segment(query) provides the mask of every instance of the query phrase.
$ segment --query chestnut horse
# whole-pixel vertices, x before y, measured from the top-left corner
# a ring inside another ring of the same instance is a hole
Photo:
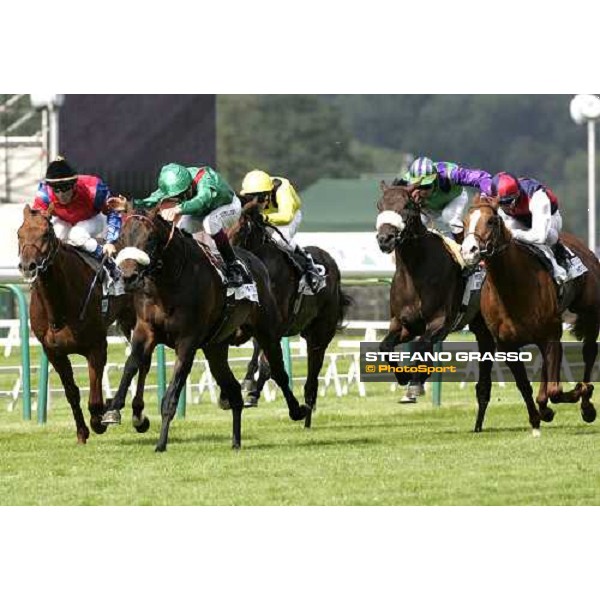
[[[390,291],[390,314],[391,318],[389,331],[380,345],[380,352],[390,352],[398,345],[416,339],[429,345],[425,350],[430,351],[434,342],[441,341],[456,327],[466,281],[457,262],[451,255],[440,236],[428,230],[421,220],[421,201],[412,197],[416,186],[388,186],[382,182],[381,189],[383,194],[377,205],[379,213],[377,220],[377,241],[382,252],[395,254],[396,269]],[[484,413],[490,399],[492,362],[484,361],[480,363],[479,378],[476,388],[478,412],[474,431],[482,431]],[[470,330],[475,334],[480,353],[494,352],[494,341],[479,312],[475,311],[468,323]],[[395,372],[399,385],[406,385],[414,377],[409,374]],[[530,418],[535,422],[537,412],[533,403],[530,407]],[[427,374],[421,374],[418,381],[421,385],[427,378]],[[398,364],[391,362],[394,367]]]
[[[80,406],[80,392],[75,382],[69,355],[74,354],[82,355],[87,359],[90,385],[89,399],[90,423],[93,432],[100,434],[105,432],[106,426],[101,423],[104,406],[102,390],[102,378],[107,356],[107,343],[106,339],[108,326],[116,319],[126,336],[130,335],[135,319],[131,297],[123,295],[110,298],[106,315],[101,312],[102,289],[98,284],[91,291],[84,320],[80,315],[96,274],[94,270],[73,247],[60,241],[56,236],[48,213],[31,209],[27,205],[24,210],[24,221],[18,230],[19,268],[27,282],[31,284],[30,317],[32,330],[42,345],[50,362],[60,378],[75,420],[78,443],[86,443],[90,434]],[[139,408],[134,401],[134,410]]]
[[[581,398],[581,412],[584,422],[594,422],[597,413],[590,400],[593,390],[590,380],[598,350],[596,341],[600,330],[600,264],[594,254],[576,237],[564,232],[560,238],[581,260],[589,271],[568,283],[560,302],[556,286],[551,275],[536,256],[524,245],[515,242],[498,212],[497,203],[494,199],[476,199],[466,218],[465,237],[462,247],[463,256],[469,264],[484,259],[487,269],[487,276],[481,291],[481,312],[500,350],[516,349],[527,344],[534,344],[540,349],[543,358],[542,379],[537,398],[542,420],[551,422],[555,413],[548,406],[548,399],[554,403],[576,402]],[[568,309],[576,315],[573,331],[578,340],[583,340],[584,378],[573,391],[563,393],[560,383],[562,321],[561,316],[563,309]],[[532,398],[532,390],[524,368],[514,374],[517,385],[524,398]]]
[[[284,367],[280,341],[283,329],[276,304],[271,294],[268,273],[259,259],[241,249],[237,252],[252,273],[258,292],[259,303],[244,299],[233,303],[229,301],[220,275],[208,255],[192,237],[161,217],[160,205],[149,211],[135,211],[128,207],[117,246],[120,250],[117,260],[121,268],[125,289],[133,293],[137,318],[132,337],[132,351],[126,362],[121,382],[115,397],[109,404],[103,420],[105,424],[120,423],[120,415],[131,380],[138,371],[140,380],[144,380],[150,367],[152,352],[157,344],[164,344],[175,349],[177,358],[172,379],[162,400],[162,424],[156,451],[166,451],[170,423],[175,416],[178,399],[192,366],[197,349],[202,349],[208,361],[211,372],[221,390],[221,394],[229,400],[232,411],[233,426],[232,443],[235,450],[241,447],[241,416],[243,405],[241,389],[228,364],[229,344],[240,345],[252,336],[256,337],[269,360],[275,380],[282,390],[288,405],[290,419],[296,421],[303,420],[310,409],[305,405],[300,405],[290,389],[288,377]]]
[[[342,291],[340,271],[334,259],[325,251],[317,247],[306,247],[317,264],[323,265],[326,270],[326,285],[315,295],[304,295],[299,298],[298,289],[300,281],[298,270],[280,247],[272,241],[256,200],[245,203],[240,221],[228,232],[233,244],[250,251],[262,260],[269,273],[272,291],[277,303],[284,324],[285,336],[301,335],[306,341],[308,368],[304,392],[305,403],[312,409],[305,421],[305,426],[310,428],[312,412],[317,408],[318,379],[323,363],[326,350],[343,320],[347,308],[351,302],[351,298]],[[269,378],[269,364],[259,358],[259,347],[255,340],[253,356],[248,366],[244,382],[249,398],[247,405],[256,405],[264,384]],[[258,367],[259,377],[256,383],[253,378]]]

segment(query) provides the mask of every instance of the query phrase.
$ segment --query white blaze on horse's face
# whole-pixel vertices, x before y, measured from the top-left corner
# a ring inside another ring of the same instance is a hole
[[[479,242],[475,235],[475,231],[478,223],[481,217],[481,210],[475,210],[470,214],[468,224],[468,229],[461,247],[461,253],[464,260],[467,265],[471,266],[479,262],[480,258],[480,253]]]
[[[397,228],[399,232],[402,232],[405,227],[404,221],[401,215],[394,211],[390,210],[385,210],[380,212],[377,218],[376,225],[377,232],[381,227],[381,226],[386,224]]]

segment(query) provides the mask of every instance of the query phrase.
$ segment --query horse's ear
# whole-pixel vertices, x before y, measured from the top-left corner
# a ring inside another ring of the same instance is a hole
[[[385,192],[389,187],[383,179],[380,183],[380,191]]]
[[[23,213],[24,218],[28,218],[31,214],[31,208],[29,204],[26,204],[24,208]]]

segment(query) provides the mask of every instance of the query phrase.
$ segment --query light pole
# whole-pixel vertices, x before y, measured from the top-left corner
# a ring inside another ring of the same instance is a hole
[[[587,123],[588,131],[588,246],[592,252],[596,253],[596,214],[595,191],[595,121],[600,118],[600,98],[593,95],[577,95],[571,100],[570,107],[570,113],[573,120],[580,125]]]
[[[35,109],[44,111],[43,121],[47,126],[47,132],[43,131],[45,148],[47,148],[47,162],[55,160],[59,153],[59,111],[64,102],[64,94],[31,94],[30,96],[32,105]]]

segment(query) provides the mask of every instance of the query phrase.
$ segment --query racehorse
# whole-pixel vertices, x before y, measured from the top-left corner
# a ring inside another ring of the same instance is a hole
[[[24,220],[18,231],[19,268],[27,282],[31,284],[30,319],[33,332],[42,345],[50,363],[59,375],[74,416],[78,443],[85,444],[90,434],[80,406],[80,392],[75,382],[69,354],[81,354],[87,359],[90,384],[89,402],[90,426],[95,433],[104,433],[107,427],[101,423],[104,406],[102,390],[102,378],[107,356],[107,328],[116,319],[126,336],[130,335],[135,319],[131,298],[125,295],[109,297],[108,309],[103,315],[101,310],[102,294],[101,286],[89,287],[95,279],[95,271],[72,246],[64,243],[57,238],[50,220],[51,212],[33,210],[27,205],[24,209]],[[138,401],[134,401],[134,410],[139,408]],[[87,298],[87,310],[82,313]]]
[[[464,327],[467,320],[470,330],[475,334],[480,353],[494,352],[494,341],[478,309],[459,318],[466,280],[459,265],[447,249],[441,237],[427,229],[421,219],[422,205],[420,199],[413,197],[417,186],[389,186],[382,182],[381,186],[382,196],[378,202],[377,239],[381,251],[387,253],[394,252],[396,268],[390,291],[390,329],[378,348],[383,352],[391,352],[397,345],[418,339],[429,351],[434,342],[442,341],[453,329]],[[490,399],[492,362],[487,360],[480,363],[479,378],[476,388],[478,410],[474,431],[481,432],[486,409]],[[395,376],[399,385],[418,382],[420,386],[428,377],[427,373],[420,374],[416,380],[412,374],[395,372]],[[532,427],[539,427],[539,416],[532,401],[527,406]],[[399,363],[391,361],[391,365],[396,368]]]
[[[308,370],[304,390],[305,403],[311,408],[305,420],[305,426],[310,428],[312,414],[316,409],[319,376],[327,348],[341,325],[347,308],[351,302],[350,297],[342,291],[340,270],[329,253],[315,246],[305,248],[311,255],[316,263],[322,265],[326,271],[326,285],[314,295],[301,295],[299,291],[300,275],[292,259],[272,239],[257,202],[253,200],[245,203],[240,220],[228,233],[233,244],[250,251],[264,263],[270,276],[271,288],[284,323],[284,335],[289,337],[300,334],[306,341],[307,347]],[[263,360],[259,361],[259,346],[255,341],[254,352],[244,379],[244,386],[249,392],[249,405],[256,405],[264,384],[269,378],[269,364]],[[254,373],[259,369],[259,380],[254,383]]]
[[[269,360],[275,380],[282,390],[288,405],[290,419],[297,421],[305,418],[310,409],[305,405],[300,405],[290,389],[280,346],[282,328],[277,307],[270,291],[268,274],[259,259],[244,250],[237,251],[253,275],[258,291],[258,303],[245,299],[234,302],[229,301],[220,275],[209,255],[191,236],[162,218],[160,205],[148,211],[135,211],[128,205],[118,245],[118,258],[126,291],[132,291],[137,318],[132,337],[132,351],[126,363],[120,385],[102,420],[107,424],[120,422],[119,410],[124,406],[126,390],[137,371],[142,382],[149,371],[153,349],[159,343],[175,349],[177,358],[172,379],[162,400],[162,424],[156,451],[166,451],[170,423],[175,415],[178,398],[192,366],[197,349],[201,348],[206,356],[212,374],[231,407],[233,424],[232,444],[235,449],[241,448],[241,416],[243,405],[241,389],[227,362],[229,344],[242,344],[252,336],[256,337]]]
[[[558,298],[556,286],[550,273],[526,245],[516,242],[502,221],[496,199],[477,198],[466,217],[465,238],[462,249],[465,260],[472,263],[484,259],[487,269],[487,276],[481,292],[481,310],[485,321],[500,349],[517,348],[527,344],[537,344],[543,357],[542,378],[537,398],[541,416],[544,421],[551,421],[555,413],[548,406],[548,400],[554,403],[574,403],[581,399],[581,412],[584,422],[594,422],[597,413],[590,400],[593,392],[590,378],[598,350],[596,341],[600,330],[600,264],[594,254],[576,237],[568,233],[561,233],[559,240],[574,252],[588,269],[586,273],[568,283],[562,298]],[[583,341],[582,350],[584,365],[583,380],[571,392],[563,393],[560,383],[562,321],[561,315],[566,308],[577,316],[572,330],[578,340]],[[531,386],[524,368],[516,381],[521,393],[531,396]]]

